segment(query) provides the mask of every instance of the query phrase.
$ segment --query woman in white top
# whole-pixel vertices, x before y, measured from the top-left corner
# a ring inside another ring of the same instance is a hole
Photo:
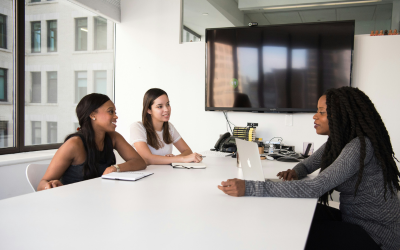
[[[130,130],[130,142],[135,149],[148,165],[161,164],[169,164],[175,162],[202,162],[202,157],[200,154],[194,153],[182,138],[176,129],[169,121],[171,113],[171,108],[167,93],[159,88],[153,88],[148,90],[145,94],[143,101],[142,122],[136,122],[131,125]],[[181,154],[176,156],[172,154],[173,145],[179,150]]]

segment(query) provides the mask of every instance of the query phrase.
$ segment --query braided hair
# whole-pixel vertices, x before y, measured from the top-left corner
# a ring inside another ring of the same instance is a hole
[[[388,132],[381,118],[374,105],[366,94],[357,88],[349,87],[340,87],[342,88],[328,90],[324,95],[326,95],[327,115],[329,126],[330,134],[324,150],[321,162],[321,172],[331,165],[339,155],[346,144],[357,137],[360,139],[360,153],[358,177],[355,188],[354,196],[356,196],[360,182],[361,184],[364,168],[364,160],[366,156],[366,146],[365,137],[368,137],[372,144],[374,150],[374,154],[380,164],[383,175],[384,195],[386,201],[387,186],[389,187],[390,193],[395,196],[398,190],[400,190],[399,181],[400,174],[398,169],[394,160],[398,161],[394,154]],[[328,204],[328,197],[334,190],[330,190],[319,198],[319,203]]]

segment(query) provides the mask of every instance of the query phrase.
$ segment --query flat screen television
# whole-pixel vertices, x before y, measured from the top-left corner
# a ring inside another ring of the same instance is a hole
[[[338,22],[325,22],[302,24],[278,25],[206,29],[206,92],[205,109],[209,111],[221,110],[230,111],[276,112],[316,112],[318,98],[328,89],[351,85],[352,58],[354,39],[354,21],[340,21]]]

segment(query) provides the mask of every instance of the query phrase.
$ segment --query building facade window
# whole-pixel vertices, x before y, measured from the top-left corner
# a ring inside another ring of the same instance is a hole
[[[47,102],[50,103],[57,103],[57,72],[53,71],[55,72],[47,72]]]
[[[76,88],[75,95],[75,103],[78,103],[87,93],[87,72],[85,71],[77,71],[79,72],[75,72],[75,90]]]
[[[7,101],[7,69],[0,68],[0,101],[4,101],[3,102]]]
[[[55,20],[50,20],[52,21],[47,21],[47,51],[50,52],[56,52],[57,50],[57,21]]]
[[[95,91],[96,93],[107,94],[107,71],[103,70],[105,71],[94,71],[94,75]]]
[[[32,133],[32,145],[37,145],[41,144],[41,121],[31,121]]]
[[[5,15],[0,14],[0,48],[7,49],[7,16]]]
[[[41,103],[41,72],[31,72],[32,80],[32,92],[31,103]]]
[[[41,22],[39,21],[35,22],[31,22],[31,52],[34,53],[40,53],[41,51]]]
[[[8,121],[0,121],[0,148],[4,148],[8,147]]]
[[[47,122],[47,143],[57,143],[57,122]]]
[[[87,43],[88,31],[87,18],[79,18],[75,19],[75,31],[76,29],[75,36],[75,50],[78,51],[86,51],[88,42]]]
[[[94,20],[95,27],[94,32],[94,49],[97,50],[106,50],[107,48],[107,21],[105,18],[99,17],[95,17]]]

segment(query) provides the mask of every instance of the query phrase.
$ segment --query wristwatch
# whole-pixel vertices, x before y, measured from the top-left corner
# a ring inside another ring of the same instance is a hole
[[[116,164],[114,165],[113,165],[117,170],[117,172],[120,172],[120,167]]]

